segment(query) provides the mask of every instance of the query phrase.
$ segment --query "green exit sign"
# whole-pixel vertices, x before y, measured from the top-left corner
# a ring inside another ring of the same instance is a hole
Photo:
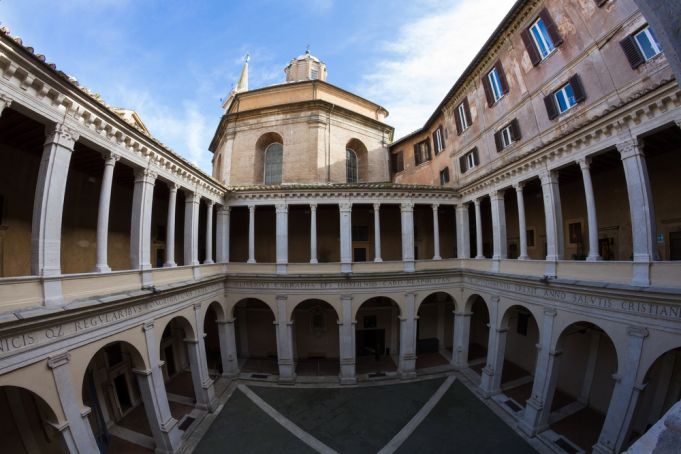
[[[664,234],[657,234],[657,243],[664,243]]]

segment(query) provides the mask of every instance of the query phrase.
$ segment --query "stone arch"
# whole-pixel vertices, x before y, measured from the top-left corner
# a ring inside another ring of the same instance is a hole
[[[326,304],[332,308],[336,316],[337,320],[341,320],[341,314],[337,302],[328,299],[316,298],[303,298],[291,305],[287,308],[288,316],[289,321],[293,321],[293,315],[295,311],[301,304],[306,303],[310,301],[318,301]]]
[[[415,311],[417,314],[419,310],[422,303],[434,295],[441,294],[447,295],[451,300],[454,305],[456,310],[459,309],[457,301],[452,291],[447,290],[439,290],[426,294],[421,298],[417,299]]]
[[[228,313],[224,306],[224,304],[217,300],[213,300],[206,304],[203,304],[202,309],[202,315],[204,322],[209,310],[212,309],[217,317],[216,320],[221,321],[226,321]]]
[[[291,317],[294,332],[293,343],[294,358],[296,363],[296,374],[303,376],[337,376],[340,372],[340,362],[339,315],[336,308],[329,302],[321,299],[309,298],[298,303],[292,308]]]
[[[264,299],[254,298],[242,298],[232,306],[232,316],[235,321],[236,354],[242,373],[270,374],[275,375],[279,373],[278,364],[278,350],[276,328],[277,312],[270,302]]]
[[[401,306],[396,300],[391,297],[385,296],[373,296],[366,299],[360,304],[353,309],[352,319],[356,321],[357,314],[362,307],[363,306],[368,303],[375,303],[381,301],[385,303],[391,302],[396,306],[399,312],[397,316],[401,316],[403,311]]]
[[[599,329],[605,333],[609,342],[612,344],[615,351],[618,367],[615,372],[619,372],[619,368],[623,363],[622,353],[618,347],[625,345],[619,341],[623,340],[623,336],[618,336],[618,334],[623,334],[625,327],[622,327],[623,331],[622,333],[618,333],[614,327],[607,323],[602,323],[601,321],[593,319],[591,320],[586,320],[580,317],[570,318],[563,312],[562,313],[563,317],[557,317],[556,323],[553,330],[554,334],[551,344],[552,349],[559,349],[561,346],[559,340],[563,333],[569,328],[574,325],[585,324],[590,324]]]
[[[222,347],[220,340],[220,335],[219,324],[226,321],[224,307],[217,301],[213,301],[205,305],[202,320],[202,334],[204,338],[204,344],[207,366],[210,374],[217,375],[223,373],[223,368],[221,351]]]
[[[356,321],[355,328],[356,369],[358,374],[377,372],[395,372],[399,363],[400,339],[400,317],[402,313],[402,307],[392,298],[384,296],[375,296],[367,299],[357,306],[353,316]]]
[[[489,305],[488,298],[483,297],[480,293],[472,293],[466,298],[463,308],[465,312],[470,312],[473,304],[477,301],[478,298],[483,302],[489,314],[490,309]]]
[[[645,383],[645,378],[653,364],[657,361],[664,355],[676,349],[681,349],[681,340],[676,336],[660,335],[656,333],[651,333],[644,346],[649,349],[640,361],[639,374],[637,377],[637,384],[641,385]],[[654,335],[655,342],[650,342]]]
[[[181,328],[185,331],[185,339],[190,340],[197,340],[197,330],[194,325],[185,315],[179,314],[173,314],[172,316],[167,318],[164,323],[162,323],[158,332],[161,333],[161,338],[166,331],[171,323],[176,323]]]
[[[263,134],[258,138],[255,144],[254,169],[253,182],[264,184],[265,180],[265,157],[266,151],[270,145],[277,143],[284,147],[284,141],[282,135],[276,132],[271,131]]]
[[[369,180],[369,167],[368,152],[367,148],[363,142],[356,138],[351,138],[346,145],[346,150],[352,150],[355,154],[357,158],[357,182],[365,182]]]
[[[488,302],[479,294],[473,294],[468,297],[464,306],[464,311],[471,314],[469,333],[468,359],[466,358],[471,368],[479,373],[484,366],[489,346],[489,328],[491,311]]]
[[[454,344],[454,313],[456,309],[455,298],[447,291],[437,291],[429,294],[416,303],[415,313],[417,317],[416,322],[416,369],[426,368],[447,365],[452,359]]]
[[[238,300],[234,303],[230,305],[228,305],[228,309],[227,313],[230,318],[236,318],[236,314],[235,312],[238,305],[242,305],[249,302],[258,302],[263,304],[269,308],[272,312],[274,316],[275,321],[278,320],[277,312],[276,307],[269,299],[264,299],[258,298],[246,297]]]

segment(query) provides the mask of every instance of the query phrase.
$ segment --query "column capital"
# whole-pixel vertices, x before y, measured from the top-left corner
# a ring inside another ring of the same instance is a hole
[[[382,203],[373,203],[373,209],[376,213],[377,212],[380,210],[381,204]]]
[[[558,182],[558,173],[553,171],[549,169],[540,173],[539,176],[542,185],[555,184],[559,183]]]
[[[588,156],[584,156],[586,157],[579,158],[575,161],[580,167],[581,171],[589,170],[592,159],[592,158]]]
[[[73,151],[75,143],[76,143],[80,136],[75,130],[63,124],[58,124],[48,128],[46,131],[46,136],[45,145],[52,144],[56,144]]]
[[[206,199],[206,202],[209,209],[213,207],[215,204],[215,202],[214,201],[210,199]]]
[[[288,205],[285,203],[279,203],[275,204],[276,213],[287,213],[288,211]]]
[[[168,182],[167,185],[168,187],[170,192],[172,192],[176,193],[181,186],[177,183],[173,182]]]
[[[153,320],[147,320],[149,321],[145,321],[143,325],[143,331],[145,331],[146,332],[154,329],[155,321]]]
[[[231,210],[231,207],[229,206],[222,205],[218,207],[218,212],[224,214],[229,214]]]
[[[313,211],[317,211],[318,206],[317,203],[309,203],[310,210]]]
[[[412,201],[408,201],[406,202],[402,202],[400,206],[401,212],[413,212],[414,207],[414,203]]]
[[[152,171],[147,168],[139,168],[134,170],[135,179],[135,183],[142,182],[153,184],[157,177],[157,173]]]
[[[351,212],[352,208],[352,202],[342,202],[338,204],[339,208],[339,211],[342,212]]]
[[[60,367],[69,363],[70,361],[70,353],[66,352],[61,352],[48,358],[48,368],[53,369]]]
[[[481,201],[479,196],[472,200],[474,204],[476,209],[479,209]]]
[[[349,295],[341,295],[340,297],[341,301],[351,301],[353,300],[353,296]]]
[[[288,296],[286,295],[276,295],[275,299],[279,302],[281,301],[286,302],[288,300]]]
[[[195,311],[200,311],[203,303],[197,302],[193,304],[193,306]]]
[[[643,141],[637,138],[633,138],[616,144],[616,147],[620,154],[622,160],[639,155],[643,155]]]
[[[496,189],[489,194],[490,200],[497,199],[503,199],[504,197],[505,189]]]
[[[117,161],[120,160],[120,155],[117,154],[111,151],[106,151],[102,153],[102,156],[105,162],[105,166],[114,166]]]
[[[256,207],[255,206],[254,204],[250,204],[249,203],[248,208],[250,212],[254,212]]]
[[[545,308],[543,312],[545,316],[553,317],[557,316],[557,310],[553,308]]]
[[[627,329],[628,336],[642,338],[648,337],[649,333],[647,329],[643,327],[633,326],[628,326]]]
[[[490,297],[490,301],[493,303],[499,303],[500,299],[500,296],[498,295],[493,295]]]
[[[439,207],[439,203],[432,203],[431,206],[433,211],[436,212],[438,211]]]
[[[525,182],[521,181],[514,184],[513,183],[513,188],[514,188],[516,192],[521,193],[523,192],[523,189],[525,185]]]
[[[1,116],[3,110],[6,108],[10,107],[12,103],[12,99],[7,96],[8,95],[0,94],[0,114]]]

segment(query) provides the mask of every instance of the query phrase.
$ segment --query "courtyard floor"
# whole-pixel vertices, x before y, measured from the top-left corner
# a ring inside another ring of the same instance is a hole
[[[341,453],[411,452],[436,453],[454,452],[469,453],[533,453],[537,451],[476,396],[454,375],[405,383],[387,384],[374,383],[355,387],[301,387],[269,386],[253,383],[238,384],[229,398],[206,430],[197,430],[194,453],[219,453],[224,452],[257,453],[289,452],[296,453],[314,452]]]

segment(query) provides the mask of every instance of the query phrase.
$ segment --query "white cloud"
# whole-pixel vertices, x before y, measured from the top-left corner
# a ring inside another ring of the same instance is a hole
[[[437,1],[423,0],[423,7],[427,12],[420,17],[410,17],[410,22],[402,26],[395,34],[397,41],[382,44],[387,56],[371,66],[371,71],[365,75],[357,91],[386,107],[391,112],[387,122],[396,127],[395,138],[399,138],[422,126],[466,67],[477,53],[510,8],[514,0]]]

